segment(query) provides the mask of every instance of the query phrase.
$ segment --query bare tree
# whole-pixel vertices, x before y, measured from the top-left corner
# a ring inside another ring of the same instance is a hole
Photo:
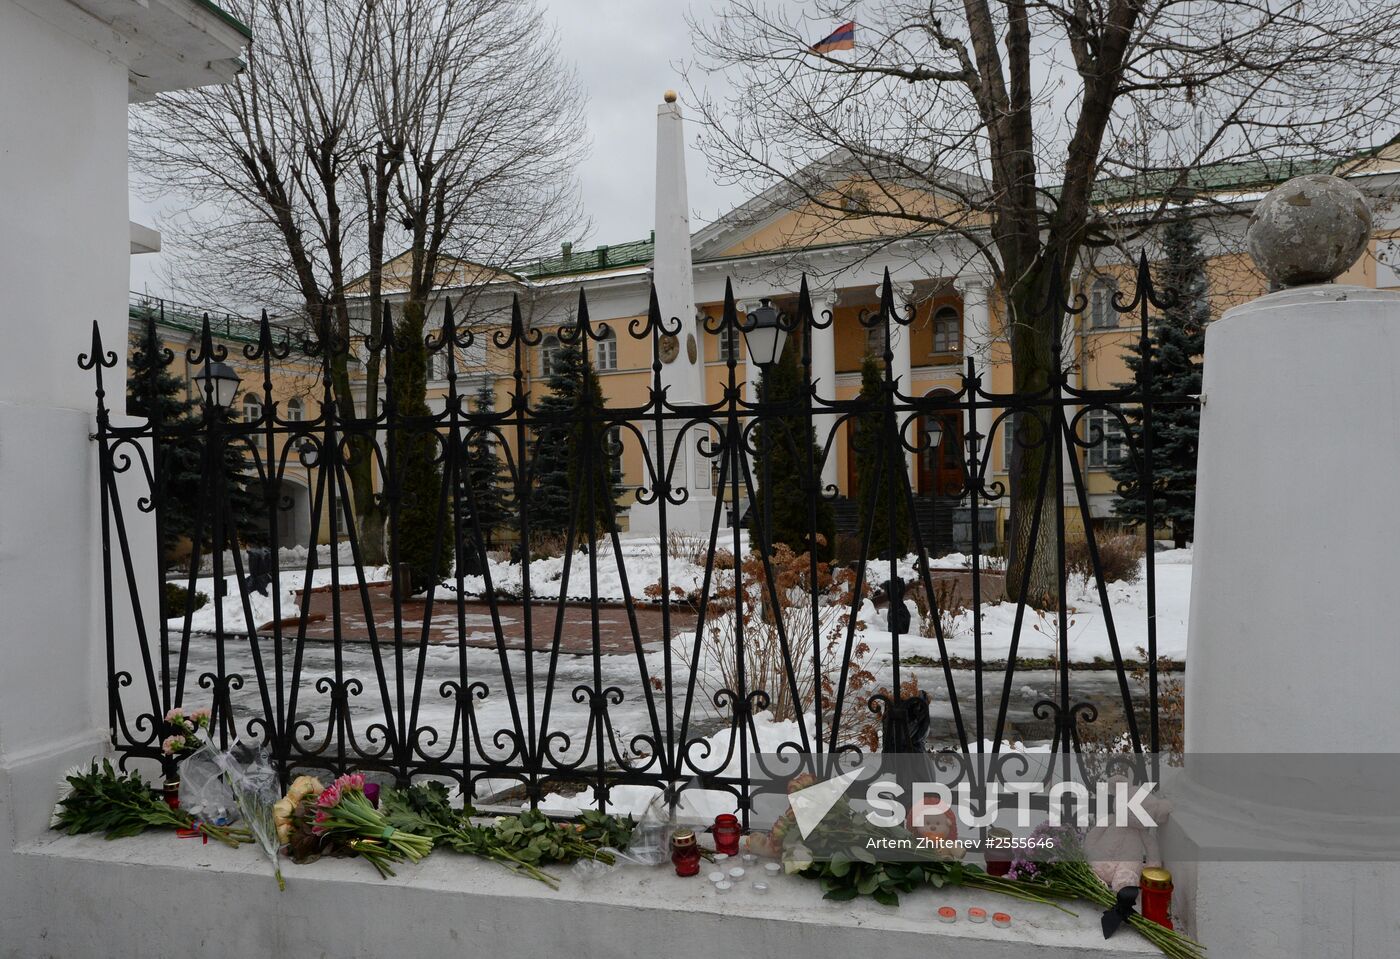
[[[184,210],[162,222],[184,279],[200,295],[245,304],[275,305],[318,326],[323,320],[346,347],[334,355],[330,386],[340,416],[356,415],[356,390],[363,391],[363,416],[377,417],[382,387],[381,352],[385,268],[403,250],[412,269],[394,272],[392,293],[406,292],[421,331],[430,296],[446,275],[455,278],[519,262],[576,233],[581,224],[573,171],[587,143],[581,123],[582,96],[533,0],[241,0],[230,8],[254,30],[244,72],[230,85],[166,95],[132,112],[132,160],[148,195],[180,198]],[[349,465],[354,509],[368,560],[383,560],[384,512],[375,490],[374,456],[355,455]],[[351,352],[364,357],[363,379],[351,374]]]
[[[1004,291],[1016,391],[1044,390],[1053,374],[1051,276],[1069,274],[1090,250],[1147,237],[1202,164],[1287,157],[1348,158],[1393,133],[1400,66],[1400,7],[1391,0],[874,0],[861,4],[855,52],[818,53],[811,43],[854,15],[857,4],[830,0],[776,5],[758,0],[728,0],[715,21],[691,23],[702,73],[723,75],[730,92],[720,99],[697,94],[708,156],[724,180],[760,187],[776,181],[820,219],[878,218],[889,234],[952,233],[964,239]],[[1041,471],[1053,446],[1030,435],[1012,457],[1009,589],[1016,596],[1029,560],[1031,602],[1055,595],[1053,548],[1059,517],[1058,496],[1047,495],[1037,546],[1029,544]],[[854,213],[843,185],[859,182],[864,200]]]

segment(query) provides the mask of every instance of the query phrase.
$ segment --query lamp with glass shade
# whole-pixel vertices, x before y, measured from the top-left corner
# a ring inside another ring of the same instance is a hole
[[[745,320],[741,326],[749,356],[759,366],[765,368],[774,365],[781,357],[787,333],[781,324],[779,311],[773,306],[768,298],[762,298],[758,307],[747,312]]]
[[[238,394],[241,379],[228,363],[220,361],[213,361],[206,364],[204,368],[198,375],[197,379],[205,395],[206,402],[226,410],[231,408]]]

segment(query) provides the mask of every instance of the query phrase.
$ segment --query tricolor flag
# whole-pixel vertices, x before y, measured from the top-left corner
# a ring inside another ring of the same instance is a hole
[[[840,26],[828,36],[812,45],[811,51],[817,53],[828,53],[841,50],[850,50],[855,48],[855,31],[856,25],[853,20]]]

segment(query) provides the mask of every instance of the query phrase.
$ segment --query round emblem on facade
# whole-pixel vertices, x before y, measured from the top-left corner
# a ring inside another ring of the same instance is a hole
[[[686,348],[688,360],[692,365],[697,361],[697,344],[693,334],[688,334],[686,341]]]
[[[659,354],[663,363],[669,364],[673,362],[679,354],[679,341],[677,336],[672,334],[665,334],[660,337],[658,348]]]

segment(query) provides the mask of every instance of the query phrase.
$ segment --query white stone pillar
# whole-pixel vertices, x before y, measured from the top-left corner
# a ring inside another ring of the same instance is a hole
[[[954,285],[962,297],[962,337],[964,356],[973,359],[975,374],[982,378],[982,390],[992,390],[990,355],[991,346],[990,281],[981,273],[968,273],[955,278]],[[982,438],[979,456],[985,458],[991,454],[988,435],[996,411],[991,409],[978,410],[975,426]]]
[[[835,337],[833,323],[825,328],[813,328],[811,335],[811,374],[817,396],[823,400],[836,400]],[[818,413],[814,418],[817,440],[826,457],[822,467],[822,484],[824,488],[835,488],[838,482],[837,451],[831,447],[837,418],[835,413]],[[834,314],[838,299],[837,291],[833,288],[809,290],[814,318],[819,322],[826,322],[828,312]]]
[[[1400,501],[1391,488],[1400,482],[1400,293],[1334,285],[1308,285],[1276,292],[1229,311],[1207,331],[1198,465],[1194,555],[1185,692],[1187,765],[1164,851],[1184,881],[1177,887],[1192,930],[1214,955],[1351,957],[1395,955],[1395,906],[1400,897],[1400,821],[1391,787],[1378,802],[1327,774],[1316,755],[1394,753],[1400,668],[1394,605]],[[1210,861],[1198,847],[1219,844],[1245,855],[1259,849],[1305,850],[1337,861],[1308,863],[1290,851],[1267,861]],[[1340,245],[1320,225],[1291,234],[1286,245],[1323,254]],[[1315,215],[1328,198],[1315,196],[1286,215]],[[1374,756],[1361,764],[1395,776],[1393,757]],[[1357,862],[1356,850],[1389,852],[1390,862]],[[1238,754],[1277,754],[1247,775],[1234,773],[1259,757]],[[1365,461],[1367,486],[1355,488],[1350,466]],[[1334,840],[1348,835],[1355,845],[1343,856]],[[1271,278],[1278,268],[1264,255],[1260,265]],[[1256,208],[1256,218],[1266,209],[1287,183]],[[1210,756],[1225,756],[1208,778]]]
[[[900,322],[891,326],[891,349],[893,356],[891,367],[891,376],[896,382],[899,393],[912,398],[915,394],[912,373],[912,340],[910,327]],[[916,308],[913,284],[905,282],[894,284],[895,306],[903,320]],[[916,458],[914,454],[910,453],[906,456],[909,479],[916,492],[918,479]],[[901,418],[906,441],[913,445],[912,417],[906,415]]]
[[[705,402],[703,342],[696,319],[682,112],[674,92],[668,91],[657,112],[657,141],[655,195],[655,248],[652,271],[662,317],[668,324],[679,320],[680,332],[665,339],[661,380],[671,404],[695,404]],[[655,449],[648,450],[655,470],[665,469],[676,443],[683,448],[671,481],[673,486],[685,486],[690,498],[682,505],[667,504],[666,528],[708,532],[713,517],[714,493],[710,485],[711,460],[700,455],[697,448],[703,433],[693,428],[683,435],[667,429]],[[660,519],[657,505],[632,507],[630,529],[648,532],[659,531]]]

